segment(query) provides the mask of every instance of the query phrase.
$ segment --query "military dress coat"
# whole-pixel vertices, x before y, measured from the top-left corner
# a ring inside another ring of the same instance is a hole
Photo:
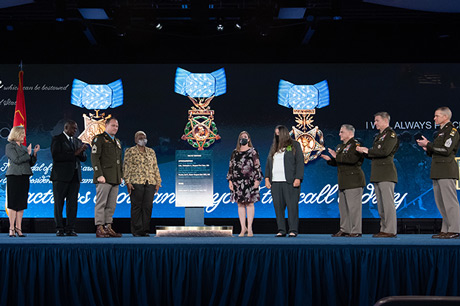
[[[394,162],[394,156],[399,147],[399,140],[395,132],[391,127],[388,127],[375,136],[372,148],[369,148],[368,153],[366,156],[372,160],[371,165],[371,173],[370,182],[382,182],[386,181],[398,183],[397,171]]]
[[[459,169],[455,158],[459,145],[459,133],[452,123],[448,121],[435,135],[434,141],[427,144],[426,151],[428,156],[432,157],[432,161],[430,177],[432,179],[459,179]]]
[[[352,138],[345,143],[339,144],[336,148],[336,157],[326,162],[332,166],[336,166],[338,169],[338,186],[340,190],[357,188],[365,186],[365,177],[363,172],[361,168],[364,158],[363,154],[356,151],[356,147],[360,145],[358,141],[354,138]]]
[[[98,183],[97,178],[101,176],[105,176],[106,183],[114,185],[117,185],[121,183],[122,173],[122,150],[120,141],[116,138],[112,139],[106,132],[95,136],[92,142],[91,161],[94,172],[93,183]]]

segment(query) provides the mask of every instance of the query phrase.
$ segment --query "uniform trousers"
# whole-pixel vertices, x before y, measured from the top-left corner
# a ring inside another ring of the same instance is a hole
[[[119,185],[114,185],[106,183],[96,183],[96,193],[95,216],[95,226],[101,225],[110,224],[113,222],[113,216],[116,207],[118,194]]]
[[[340,230],[345,233],[362,234],[362,201],[363,187],[358,187],[360,188],[344,189],[339,191],[339,200],[340,222]]]
[[[150,232],[150,223],[152,211],[154,195],[156,190],[156,186],[151,184],[133,184],[134,190],[132,190],[130,195],[131,205],[131,230],[132,234],[142,235]]]
[[[395,206],[394,199],[394,193],[395,183],[393,182],[385,181],[383,182],[373,182],[374,186],[376,195],[379,215],[381,219],[380,222],[380,232],[383,232],[393,234],[397,234],[397,219]]]
[[[298,234],[299,215],[299,211],[298,204],[300,196],[300,187],[294,187],[292,183],[282,182],[273,182],[271,186],[271,192],[275,211],[278,230],[278,233],[286,234],[287,232],[286,228],[285,211],[287,206],[288,214],[288,218],[289,232]]]
[[[442,225],[441,232],[450,233],[460,233],[460,211],[459,202],[457,197],[456,184],[456,179],[433,179],[433,188],[435,200],[437,206],[439,211],[442,216]]]
[[[76,219],[77,215],[78,199],[78,195],[80,186],[80,182],[78,176],[77,170],[75,170],[72,180],[69,182],[57,181],[53,181],[54,210],[54,217],[57,230],[64,230],[68,232],[75,230]],[[63,213],[64,202],[66,205],[66,225],[64,225],[63,216],[62,211]]]

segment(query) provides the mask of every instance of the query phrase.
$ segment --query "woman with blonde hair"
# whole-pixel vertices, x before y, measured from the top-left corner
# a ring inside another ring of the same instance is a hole
[[[260,200],[259,189],[259,185],[263,178],[258,152],[254,149],[248,132],[242,131],[239,135],[236,147],[231,156],[227,178],[231,192],[231,198],[232,202],[237,202],[238,206],[238,211],[241,227],[240,237],[244,236],[246,232],[249,237],[253,236],[252,224],[255,212],[254,203]],[[247,227],[246,224],[246,212],[247,214]]]
[[[9,162],[6,174],[7,182],[7,205],[10,225],[9,230],[9,236],[15,238],[16,234],[20,237],[26,237],[22,232],[22,219],[24,211],[27,207],[29,186],[30,184],[29,179],[32,174],[31,166],[35,164],[37,160],[37,153],[41,146],[37,144],[32,151],[31,143],[27,148],[22,144],[26,135],[24,126],[17,126],[12,128],[8,137],[9,142],[6,146],[5,152]]]

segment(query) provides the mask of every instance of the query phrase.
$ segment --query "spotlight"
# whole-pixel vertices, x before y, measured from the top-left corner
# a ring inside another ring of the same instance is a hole
[[[241,30],[242,28],[242,27],[238,22],[237,24],[236,22],[235,27],[237,30]]]
[[[157,23],[155,27],[157,30],[161,30],[163,27],[164,26],[160,23]]]
[[[217,26],[217,31],[223,31],[224,29],[224,28],[223,24],[219,23]]]

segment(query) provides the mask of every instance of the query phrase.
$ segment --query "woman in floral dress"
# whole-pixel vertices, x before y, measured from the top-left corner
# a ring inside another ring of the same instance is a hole
[[[240,237],[245,236],[246,232],[249,237],[253,236],[252,226],[255,210],[254,203],[260,200],[259,189],[259,185],[263,178],[258,152],[253,147],[250,136],[247,131],[242,131],[239,135],[237,145],[231,156],[227,178],[229,182],[229,187],[232,192],[230,201],[238,203],[238,211],[241,227]],[[246,224],[246,213],[247,215],[247,227]]]

